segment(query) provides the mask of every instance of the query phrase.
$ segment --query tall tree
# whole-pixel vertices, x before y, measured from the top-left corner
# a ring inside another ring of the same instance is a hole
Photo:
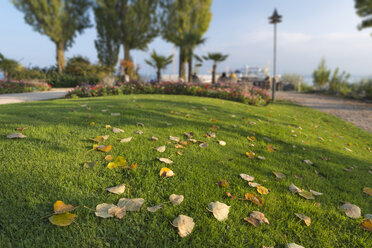
[[[315,85],[319,87],[322,87],[328,83],[331,72],[332,71],[328,69],[326,65],[326,62],[324,58],[323,57],[319,65],[318,64],[318,68],[313,71],[313,80]]]
[[[116,10],[117,1],[109,0],[96,0],[96,3],[94,7],[97,34],[97,38],[95,41],[95,45],[97,52],[98,58],[101,64],[113,69],[118,61],[118,57],[120,46],[119,36],[117,31],[118,29],[118,18]]]
[[[2,71],[4,75],[4,79],[8,81],[10,81],[15,75],[17,71],[20,67],[19,63],[16,61],[15,60],[6,58],[0,53],[0,71]]]
[[[212,16],[210,9],[213,0],[162,0],[161,5],[163,12],[161,19],[162,32],[162,36],[165,40],[174,44],[179,48],[179,77],[185,79],[186,73],[185,66],[187,57],[191,58],[191,56],[187,56],[187,50],[192,52],[202,38],[204,34],[208,29]],[[190,36],[198,38],[189,40]]]
[[[359,16],[363,18],[363,19],[359,26],[358,27],[359,29],[370,28],[372,27],[372,0],[355,0],[355,5],[356,11]]]
[[[77,33],[81,34],[83,30],[91,26],[88,10],[90,6],[90,0],[12,0],[12,1],[16,8],[25,14],[25,21],[34,28],[34,30],[49,37],[56,46],[56,59],[59,72],[62,73],[65,66],[65,60],[64,53],[73,43]]]
[[[157,70],[157,80],[159,84],[161,81],[161,70],[166,69],[167,66],[172,63],[173,55],[168,56],[168,57],[157,54],[155,50],[154,50],[151,55],[151,60],[145,60],[146,63]]]
[[[212,74],[212,84],[214,84],[216,82],[215,77],[216,79],[216,74],[217,64],[227,59],[228,55],[224,55],[221,53],[208,53],[208,55],[207,56],[203,56],[204,60],[209,60],[213,61]]]

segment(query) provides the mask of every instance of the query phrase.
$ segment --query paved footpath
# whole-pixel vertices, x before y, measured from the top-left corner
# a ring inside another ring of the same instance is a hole
[[[32,92],[26,93],[3,94],[0,94],[0,104],[4,104],[17,103],[31,101],[47,100],[52,99],[63,98],[67,93],[70,89],[71,88],[57,88],[49,91]]]
[[[312,94],[308,94],[295,92],[276,92],[277,99],[293,102],[303,106],[311,107],[316,109],[339,117],[349,122],[370,132],[372,132],[372,103],[367,103],[359,101],[329,96]]]

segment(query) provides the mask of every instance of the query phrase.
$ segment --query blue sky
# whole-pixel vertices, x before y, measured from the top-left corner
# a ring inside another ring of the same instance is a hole
[[[283,22],[278,25],[278,73],[297,73],[309,75],[317,65],[322,57],[326,58],[327,63],[330,68],[339,67],[353,75],[372,76],[372,28],[358,32],[357,28],[360,18],[355,14],[354,1],[349,0],[214,0],[212,8],[213,16],[209,30],[205,35],[207,42],[196,50],[196,54],[203,55],[209,52],[221,52],[229,55],[228,59],[219,65],[218,71],[224,71],[228,67],[232,69],[244,68],[246,65],[264,67],[273,58],[273,26],[268,23],[268,18],[276,7],[283,18]],[[47,66],[55,64],[55,47],[48,37],[33,31],[31,27],[24,22],[23,13],[16,10],[9,0],[0,0],[0,52],[6,56],[17,60],[25,66]],[[87,30],[75,40],[74,46],[65,53],[67,58],[76,55],[82,55],[88,57],[93,63],[98,61],[93,41],[96,37],[95,27]],[[136,63],[140,64],[142,74],[153,74],[153,69],[144,64],[144,59],[149,58],[149,52],[154,48],[159,54],[170,55],[174,50],[173,45],[157,38],[149,46],[149,51],[137,51],[131,52]],[[201,70],[205,74],[211,67],[210,62],[205,62]],[[166,72],[173,73],[173,68],[171,64]]]

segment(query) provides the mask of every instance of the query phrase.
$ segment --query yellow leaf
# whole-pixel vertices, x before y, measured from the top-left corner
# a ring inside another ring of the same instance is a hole
[[[311,218],[302,214],[295,213],[296,216],[302,220],[303,220],[306,225],[306,226],[310,226],[311,222]]]
[[[372,196],[372,188],[366,187],[364,187],[363,190],[363,192],[369,195],[370,196]]]
[[[253,142],[257,139],[253,136],[249,137],[248,135],[247,138],[249,141]]]
[[[107,168],[111,169],[118,168],[125,168],[127,162],[124,157],[120,156],[118,156],[114,161],[109,163],[107,166]]]
[[[261,195],[264,194],[265,195],[269,193],[269,191],[266,187],[262,186],[257,186],[257,192],[261,194]]]
[[[211,118],[210,121],[214,122],[218,122],[220,121],[214,118]]]
[[[65,213],[53,215],[50,218],[49,216],[49,220],[52,224],[60,226],[68,226],[74,221],[77,216],[77,215],[69,213],[70,212],[65,212]]]
[[[91,139],[93,141],[98,143],[102,143],[104,140],[105,139],[101,136],[96,136],[95,138]]]
[[[248,193],[246,194],[245,195],[246,200],[248,200],[259,206],[263,206],[262,205],[264,202],[265,201],[256,195],[251,193]]]
[[[61,201],[56,201],[54,204],[54,211],[56,214],[60,214],[70,211],[74,210],[74,206],[70,205],[71,204],[67,205],[63,203],[65,202]]]
[[[172,170],[166,167],[163,167],[160,171],[160,176],[163,177],[167,178],[168,177],[174,176],[175,174]]]
[[[251,151],[247,152],[246,151],[246,156],[251,159],[254,159],[255,155],[255,153]]]
[[[274,152],[278,149],[277,148],[270,144],[267,145],[267,150],[270,152]]]
[[[113,158],[112,155],[107,155],[105,158],[106,161],[112,161]]]
[[[216,183],[216,184],[220,186],[221,187],[229,187],[229,184],[227,180],[222,180]]]
[[[365,230],[370,231],[368,232],[372,232],[372,219],[364,219],[360,227]]]
[[[91,122],[90,124],[91,126],[96,124],[94,123],[96,122]]]
[[[104,152],[109,152],[112,148],[112,146],[110,145],[107,146],[103,145],[93,145],[93,149],[98,150]]]
[[[106,125],[105,128],[111,128],[111,125]]]

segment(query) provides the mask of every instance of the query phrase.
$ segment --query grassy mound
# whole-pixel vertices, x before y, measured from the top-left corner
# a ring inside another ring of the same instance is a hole
[[[366,149],[372,146],[372,135],[337,118],[314,110],[284,103],[279,103],[265,107],[255,107],[223,100],[185,96],[159,95],[130,95],[85,99],[48,101],[0,106],[0,247],[223,247],[254,247],[269,246],[282,247],[288,241],[307,247],[372,247],[371,233],[359,228],[362,219],[350,219],[339,208],[346,201],[358,205],[362,210],[362,214],[372,213],[372,198],[361,191],[365,187],[371,187],[372,175],[367,172],[371,169],[372,153]],[[145,202],[140,212],[128,212],[123,219],[101,219],[83,205],[92,208],[101,203],[117,203],[121,197],[132,198],[144,198]],[[106,134],[111,136],[103,143],[114,146],[109,153],[114,157],[121,155],[130,163],[138,163],[136,170],[108,169],[104,157],[108,154],[99,151],[89,151],[94,143],[89,138]],[[53,203],[58,200],[80,207],[73,211],[79,217],[68,227],[53,226],[44,216],[53,212]],[[247,193],[259,193],[238,176],[241,172],[255,177],[255,182],[260,183],[270,190],[270,194],[261,196],[265,201],[262,208],[250,202],[231,199],[226,196],[226,190],[240,197]],[[192,217],[195,222],[194,231],[187,237],[181,239],[170,222],[181,214]],[[207,142],[209,146],[201,149],[197,143],[183,149],[178,149],[167,139],[170,135],[187,139],[182,133],[193,131],[195,139]],[[228,219],[220,223],[206,208],[209,202],[219,201],[231,206]],[[167,205],[155,213],[148,212],[145,208],[168,201],[168,196],[174,194],[185,195],[185,200],[178,206]],[[296,194],[290,192],[288,188],[291,183],[303,189],[325,193],[314,200],[307,200]],[[243,221],[253,211],[263,212],[270,222],[256,227]],[[15,128],[25,126],[30,127],[22,132],[28,138],[15,140],[6,139],[6,135],[13,133]],[[127,186],[122,196],[108,193],[105,189],[123,183]],[[166,165],[177,174],[169,178],[161,178],[158,171]],[[307,228],[294,214],[301,213],[311,218],[313,223]],[[227,142],[226,146],[219,145],[214,137],[209,139],[203,135],[211,131],[215,132],[218,139]],[[82,167],[86,161],[98,161],[93,170]],[[229,182],[230,188],[221,188],[215,183],[223,179]],[[126,132],[116,134],[104,126],[108,125],[122,129]],[[167,165],[158,161],[158,157],[170,158],[175,163]],[[287,176],[281,181],[276,180],[273,172],[282,172]],[[163,145],[167,146],[165,153],[158,153],[154,148]],[[253,160],[244,154],[250,150],[257,154]],[[129,143],[120,143],[120,139],[133,136]],[[273,152],[267,150],[269,143],[278,149]],[[150,136],[158,137],[159,141],[149,141]],[[246,136],[254,136],[256,141],[250,142]],[[220,126],[219,130],[211,130],[213,125]],[[143,135],[136,134],[136,130],[143,130]],[[135,126],[137,122],[143,123],[144,127]],[[311,160],[314,164],[307,164],[303,160]],[[264,156],[266,160],[259,160],[257,156]],[[343,169],[354,167],[348,172]],[[111,113],[121,113],[111,117]],[[324,161],[321,156],[330,158]]]

